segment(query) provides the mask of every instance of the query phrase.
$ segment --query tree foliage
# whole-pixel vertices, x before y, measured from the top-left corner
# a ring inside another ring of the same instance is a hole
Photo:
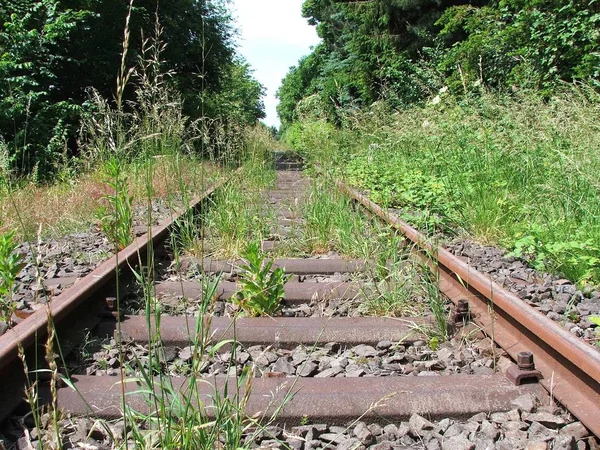
[[[76,24],[84,18],[85,13],[59,9],[58,4],[49,0],[43,0],[30,5],[24,5],[19,2],[10,2],[0,9],[3,25],[0,33],[0,132],[6,145],[13,150],[9,153],[12,161],[25,170],[31,170],[35,164],[41,164],[43,169],[52,164],[55,155],[60,155],[69,133],[73,131],[74,121],[81,107],[65,96],[61,89],[60,80],[63,67],[69,63],[71,58],[66,48]]]
[[[445,85],[457,93],[472,93],[482,85],[497,90],[535,89],[547,96],[562,81],[586,80],[597,83],[600,76],[600,0],[381,0],[345,2],[337,0],[304,0],[303,15],[316,29],[323,42],[289,71],[278,93],[280,100],[279,113],[284,127],[297,120],[297,108],[304,98],[317,95],[329,120],[339,124],[338,110],[355,108],[384,98],[395,108],[424,100]]]
[[[448,8],[438,23],[441,37],[449,48],[440,67],[447,73],[451,83],[458,83],[457,69],[460,65],[464,78],[461,84],[469,84],[476,80],[496,88],[525,87],[551,92],[559,81],[586,80],[598,80],[600,73],[600,3],[595,0],[572,0],[565,2],[561,0],[504,0],[481,8],[465,6]]]
[[[50,173],[60,159],[77,153],[76,138],[80,115],[86,108],[90,87],[107,98],[114,98],[123,45],[123,29],[128,11],[128,3],[108,0],[5,0],[0,7],[0,139],[8,149],[12,168],[24,173],[36,170],[41,174]],[[261,99],[263,88],[253,77],[247,63],[236,56],[234,39],[236,32],[227,8],[227,0],[173,0],[163,3],[153,0],[135,0],[131,17],[128,67],[134,66],[140,54],[142,40],[153,32],[157,15],[163,29],[162,38],[165,44],[161,62],[163,71],[171,75],[171,81],[182,97],[185,112],[190,118],[223,116],[251,124],[265,115]],[[125,91],[126,98],[133,99],[133,88]]]

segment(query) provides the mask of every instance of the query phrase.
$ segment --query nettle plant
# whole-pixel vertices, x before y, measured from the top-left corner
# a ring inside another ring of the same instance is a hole
[[[0,233],[0,319],[10,316],[12,307],[12,295],[14,292],[16,278],[25,265],[22,254],[16,253],[17,245],[14,241],[14,231],[4,233]]]
[[[375,202],[387,207],[401,208],[402,216],[416,227],[429,230],[438,229],[451,233],[453,226],[458,220],[455,201],[451,200],[448,188],[442,180],[435,176],[414,168],[407,167],[402,160],[394,158],[387,153],[381,152],[376,153],[370,152],[356,155],[349,161],[344,170],[347,180],[352,184],[369,192],[369,197]]]
[[[566,276],[577,281],[581,285],[600,279],[600,257],[598,257],[600,250],[591,239],[582,242],[577,240],[553,242],[539,226],[532,226],[527,232],[517,236],[513,250],[509,255],[525,259],[535,268],[539,270],[550,270],[562,272]]]
[[[247,263],[241,266],[240,279],[239,278],[240,288],[233,297],[234,302],[249,316],[255,316],[270,315],[276,312],[280,305],[281,301],[284,297],[284,286],[292,276],[287,274],[283,268],[277,268],[272,271],[273,259],[266,259],[261,251],[257,242],[253,242],[248,245],[246,252],[242,255]]]

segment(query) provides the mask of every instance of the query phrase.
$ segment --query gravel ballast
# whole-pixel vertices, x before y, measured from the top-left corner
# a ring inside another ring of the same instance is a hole
[[[94,224],[88,230],[70,234],[59,238],[40,239],[36,242],[24,242],[17,246],[15,252],[21,255],[25,265],[15,280],[15,292],[11,299],[17,313],[12,315],[10,324],[0,320],[0,335],[4,334],[9,325],[15,325],[25,318],[32,312],[42,307],[54,297],[58,295],[91,272],[114,253],[114,247]],[[153,199],[151,223],[154,226],[172,215],[173,207],[160,199]],[[132,231],[136,237],[146,233],[148,226],[148,208],[140,206],[134,209],[134,222]]]
[[[154,360],[159,359],[163,371],[171,375],[190,374],[192,365],[199,367],[201,376],[208,377],[227,374],[232,375],[239,374],[248,366],[256,377],[272,376],[295,377],[358,377],[381,376],[436,376],[458,374],[468,374],[487,375],[495,373],[507,360],[503,351],[493,344],[490,338],[466,339],[463,334],[440,345],[434,351],[426,341],[418,340],[409,345],[383,341],[374,346],[367,345],[347,346],[335,342],[309,347],[299,345],[292,349],[274,348],[270,346],[258,345],[246,347],[240,345],[235,351],[222,352],[211,357],[206,356],[197,359],[198,347],[167,348],[154,352]],[[112,340],[101,346],[96,345],[96,351],[88,348],[91,357],[86,365],[77,370],[87,375],[119,375],[119,351],[116,341]],[[129,373],[138,375],[140,366],[148,369],[151,353],[148,347],[131,342],[125,345],[125,360]]]
[[[265,449],[312,450],[406,450],[410,449],[427,450],[594,450],[598,448],[597,440],[591,436],[584,426],[554,405],[541,405],[528,395],[515,401],[515,408],[508,411],[489,414],[483,412],[462,420],[447,418],[435,421],[414,413],[408,420],[396,423],[392,422],[369,423],[359,420],[352,421],[343,426],[310,422],[310,416],[306,416],[306,424],[270,426],[248,429],[242,436],[243,443],[250,448]],[[66,418],[60,420],[60,427],[65,449],[110,450],[128,440],[128,448],[137,448],[122,420],[109,422],[84,418]],[[23,425],[30,427],[26,436],[21,435],[22,425],[6,423],[2,432],[6,439],[15,438],[21,448],[35,447],[44,436],[47,443],[52,437],[52,431],[44,430],[40,434],[34,427],[32,420],[25,418]],[[43,414],[41,424],[49,425],[51,421],[48,414]]]
[[[572,282],[566,279],[540,272],[527,266],[526,262],[507,255],[507,252],[495,247],[483,246],[468,240],[458,240],[445,246],[449,251],[465,260],[475,269],[490,276],[492,280],[519,297],[529,305],[562,326],[574,335],[599,348],[600,340],[596,324],[591,321],[590,317],[600,315],[600,291],[595,291],[591,289],[581,290]]]

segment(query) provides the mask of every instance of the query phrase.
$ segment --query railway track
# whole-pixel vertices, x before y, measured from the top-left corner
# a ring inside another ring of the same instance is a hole
[[[159,397],[174,409],[179,395],[187,396],[188,406],[205,411],[207,421],[220,419],[218,400],[230,396],[244,404],[244,414],[269,425],[253,435],[256,448],[428,448],[523,448],[531,441],[539,448],[597,448],[592,433],[600,437],[600,357],[597,351],[565,331],[398,219],[340,182],[338,188],[384,222],[383,229],[403,232],[408,256],[401,264],[428,265],[447,303],[444,313],[452,311],[448,342],[432,332],[436,325],[433,312],[397,317],[367,316],[361,306],[377,287],[375,272],[391,273],[393,262],[378,263],[370,258],[352,259],[334,253],[302,258],[292,251],[297,234],[307,221],[302,206],[314,193],[299,161],[282,157],[277,160],[275,187],[261,193],[274,230],[261,244],[263,252],[274,254],[273,269],[282,267],[291,278],[285,285],[284,307],[271,317],[240,317],[230,300],[238,294],[244,261],[186,257],[177,263],[182,276],[172,277],[145,268],[137,271],[152,284],[152,297],[171,307],[170,314],[134,315],[115,310],[115,266],[119,264],[121,293],[130,277],[127,268],[170,250],[163,243],[172,224],[166,223],[153,229],[151,240],[146,235],[52,301],[51,313],[63,354],[75,348],[84,327],[108,343],[102,364],[77,372],[53,391],[44,381],[46,372],[31,372],[38,381],[39,393],[71,417],[88,417],[121,423],[120,430],[96,431],[91,426],[78,436],[85,445],[122,441],[126,434],[123,422],[124,397],[128,408],[147,420],[155,414]],[[47,331],[47,312],[39,311],[0,338],[0,374],[2,381],[0,415],[5,420],[23,401],[22,386],[26,384],[18,347],[27,349],[28,368],[43,367],[43,351],[35,352]],[[569,410],[578,420],[559,415],[549,393]],[[192,202],[193,206],[203,205],[219,186],[213,187]],[[145,370],[131,369],[137,363]]]

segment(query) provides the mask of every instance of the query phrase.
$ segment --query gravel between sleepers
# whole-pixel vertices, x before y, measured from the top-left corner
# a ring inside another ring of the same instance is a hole
[[[473,336],[460,335],[432,349],[432,344],[419,339],[411,344],[383,341],[374,346],[366,345],[348,346],[334,342],[310,347],[299,345],[292,349],[274,348],[270,346],[258,345],[247,347],[240,345],[233,355],[230,350],[210,357],[206,355],[198,360],[194,346],[181,348],[169,347],[159,351],[161,370],[171,375],[189,375],[192,362],[203,376],[210,377],[221,374],[240,375],[244,367],[250,367],[255,377],[272,376],[331,377],[408,376],[431,376],[461,374],[489,375],[495,373],[506,360],[506,354],[489,340],[474,332]],[[86,349],[88,359],[79,363],[79,367],[73,367],[77,372],[89,375],[119,375],[119,350],[116,342],[111,340],[103,344],[97,342]],[[124,345],[124,358],[130,374],[138,374],[140,365],[148,369],[150,352],[147,346],[129,342]]]
[[[71,285],[77,279],[87,275],[113,254],[114,249],[97,226],[93,225],[88,230],[70,234],[59,238],[49,238],[30,243],[26,242],[22,243],[17,247],[16,252],[22,255],[25,265],[17,277],[15,284],[16,290],[11,300],[15,305],[17,311],[30,311],[42,307],[54,296],[58,295]],[[152,209],[152,224],[155,225],[171,216],[173,207],[160,199],[154,199]],[[140,236],[146,232],[148,223],[147,218],[147,207],[141,206],[134,209],[134,224],[133,231],[136,236]],[[9,328],[7,323],[0,321],[0,336]],[[11,318],[12,326],[21,320],[16,314]]]
[[[414,413],[409,420],[396,423],[392,422],[368,423],[358,420],[339,426],[311,422],[310,417],[306,416],[306,424],[295,426],[268,426],[257,429],[248,429],[244,435],[244,442],[249,448],[264,449],[312,450],[516,450],[598,450],[598,442],[582,424],[554,405],[541,405],[538,399],[525,394],[513,403],[514,408],[509,411],[489,414],[482,412],[464,420],[455,420],[450,418],[434,421]],[[116,448],[128,440],[128,448],[136,448],[122,420],[109,422],[87,418],[64,418],[59,422],[65,449],[78,448],[105,450]],[[51,436],[54,431],[43,431],[41,437],[30,418],[25,417],[21,424],[16,421],[6,424],[0,435],[0,442],[18,442],[24,449],[29,443],[34,449],[44,434]],[[44,413],[41,424],[51,424],[50,416]],[[29,440],[23,437],[22,426],[29,427]]]

